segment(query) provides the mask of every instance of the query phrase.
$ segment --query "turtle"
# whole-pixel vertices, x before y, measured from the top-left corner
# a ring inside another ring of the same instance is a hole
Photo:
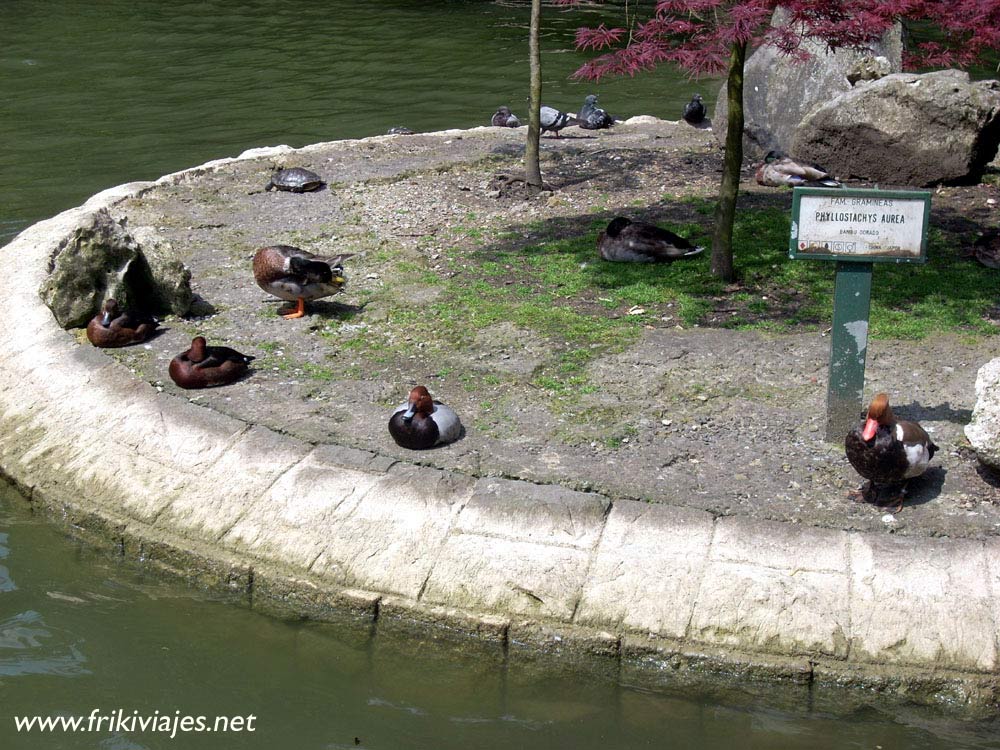
[[[264,190],[269,191],[273,188],[280,190],[298,193],[318,190],[326,184],[318,174],[302,167],[294,167],[290,168],[278,168],[271,176]]]

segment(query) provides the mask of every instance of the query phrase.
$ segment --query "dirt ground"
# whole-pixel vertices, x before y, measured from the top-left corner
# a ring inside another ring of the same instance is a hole
[[[166,330],[146,345],[112,353],[143,379],[179,397],[308,440],[361,447],[404,460],[476,474],[515,477],[642,500],[837,528],[884,529],[895,533],[978,537],[1000,533],[1000,478],[981,468],[962,434],[976,400],[973,387],[978,367],[1000,353],[997,339],[972,340],[959,333],[916,342],[870,341],[866,393],[888,391],[898,416],[921,421],[941,448],[926,476],[913,482],[905,509],[897,515],[849,501],[846,493],[860,482],[839,445],[824,441],[828,324],[782,335],[714,328],[732,311],[733,301],[722,297],[698,327],[684,326],[667,305],[646,316],[636,341],[592,343],[601,354],[586,358],[574,388],[540,388],[540,374],[553,372],[572,355],[572,339],[503,319],[469,321],[465,330],[434,331],[434,306],[467,278],[473,289],[478,266],[542,239],[594,232],[592,225],[620,213],[663,223],[696,223],[708,230],[711,219],[682,197],[713,197],[721,171],[721,152],[711,132],[642,117],[598,134],[568,128],[561,139],[543,138],[543,171],[553,190],[530,198],[515,177],[522,168],[524,131],[487,128],[436,135],[393,136],[320,145],[283,156],[236,162],[193,174],[128,201],[112,212],[143,237],[157,236],[191,267],[198,304],[191,318],[165,320]],[[339,297],[315,303],[303,320],[285,321],[275,313],[282,304],[255,286],[249,264],[256,247],[290,243],[320,254],[354,253],[345,264],[349,285]],[[416,453],[395,446],[385,429],[389,413],[418,382],[460,413],[467,434],[452,446]],[[199,392],[182,392],[166,377],[167,363],[198,333],[257,357],[251,376],[232,386]],[[932,222],[970,240],[978,230],[1000,224],[996,185],[938,189],[932,199]],[[329,188],[307,195],[261,191],[272,165],[309,167],[327,178]],[[740,211],[791,204],[791,191],[756,187],[749,163],[744,174]],[[564,302],[591,315],[629,315],[589,298]],[[997,284],[997,271],[984,271],[984,283]]]

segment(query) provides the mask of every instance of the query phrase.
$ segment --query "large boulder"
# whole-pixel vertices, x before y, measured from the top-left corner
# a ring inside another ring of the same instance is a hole
[[[161,249],[155,249],[147,259],[139,242],[119,223],[112,218],[105,208],[93,213],[91,220],[77,228],[72,234],[61,242],[49,263],[49,273],[38,292],[60,325],[66,328],[85,325],[97,312],[107,297],[113,297],[128,306],[154,313],[187,314],[193,297],[190,285],[190,271],[180,262],[166,257]]]
[[[877,75],[877,71],[897,72],[901,70],[902,42],[898,24],[868,51],[842,49],[831,53],[825,42],[807,38],[800,49],[809,56],[803,60],[783,54],[772,45],[761,46],[748,57],[744,70],[744,151],[749,158],[756,158],[773,149],[792,152],[792,144],[797,126],[813,108],[853,88],[849,78],[857,79]],[[725,143],[728,109],[726,83],[722,84],[712,122],[720,142]],[[772,26],[787,24],[787,12],[780,8],[773,13]]]
[[[965,434],[982,462],[1000,471],[1000,358],[995,358],[979,369],[975,386],[977,399],[971,423],[965,427]]]
[[[941,183],[977,183],[1000,145],[1000,83],[993,81],[970,82],[967,72],[946,70],[924,74],[894,74],[843,93],[810,113],[798,128],[790,152],[797,157],[816,161],[840,178],[856,178],[894,185],[928,186]]]

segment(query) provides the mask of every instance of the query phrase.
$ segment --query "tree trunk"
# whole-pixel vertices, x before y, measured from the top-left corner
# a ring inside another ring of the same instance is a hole
[[[728,121],[723,172],[712,240],[711,272],[729,283],[735,280],[732,239],[743,154],[743,134],[744,124],[743,101],[743,78],[747,44],[743,42],[735,42],[732,49],[727,82]]]
[[[539,39],[541,0],[532,0],[529,37],[530,85],[530,97],[527,140],[525,157],[526,182],[530,187],[540,191],[543,186],[539,158],[540,119],[541,91],[542,87]]]

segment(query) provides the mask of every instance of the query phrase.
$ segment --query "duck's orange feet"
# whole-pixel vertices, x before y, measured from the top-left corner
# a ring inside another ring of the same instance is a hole
[[[305,313],[305,302],[303,297],[299,297],[295,308],[291,313],[283,314],[280,316],[287,319],[294,319],[304,317]]]

